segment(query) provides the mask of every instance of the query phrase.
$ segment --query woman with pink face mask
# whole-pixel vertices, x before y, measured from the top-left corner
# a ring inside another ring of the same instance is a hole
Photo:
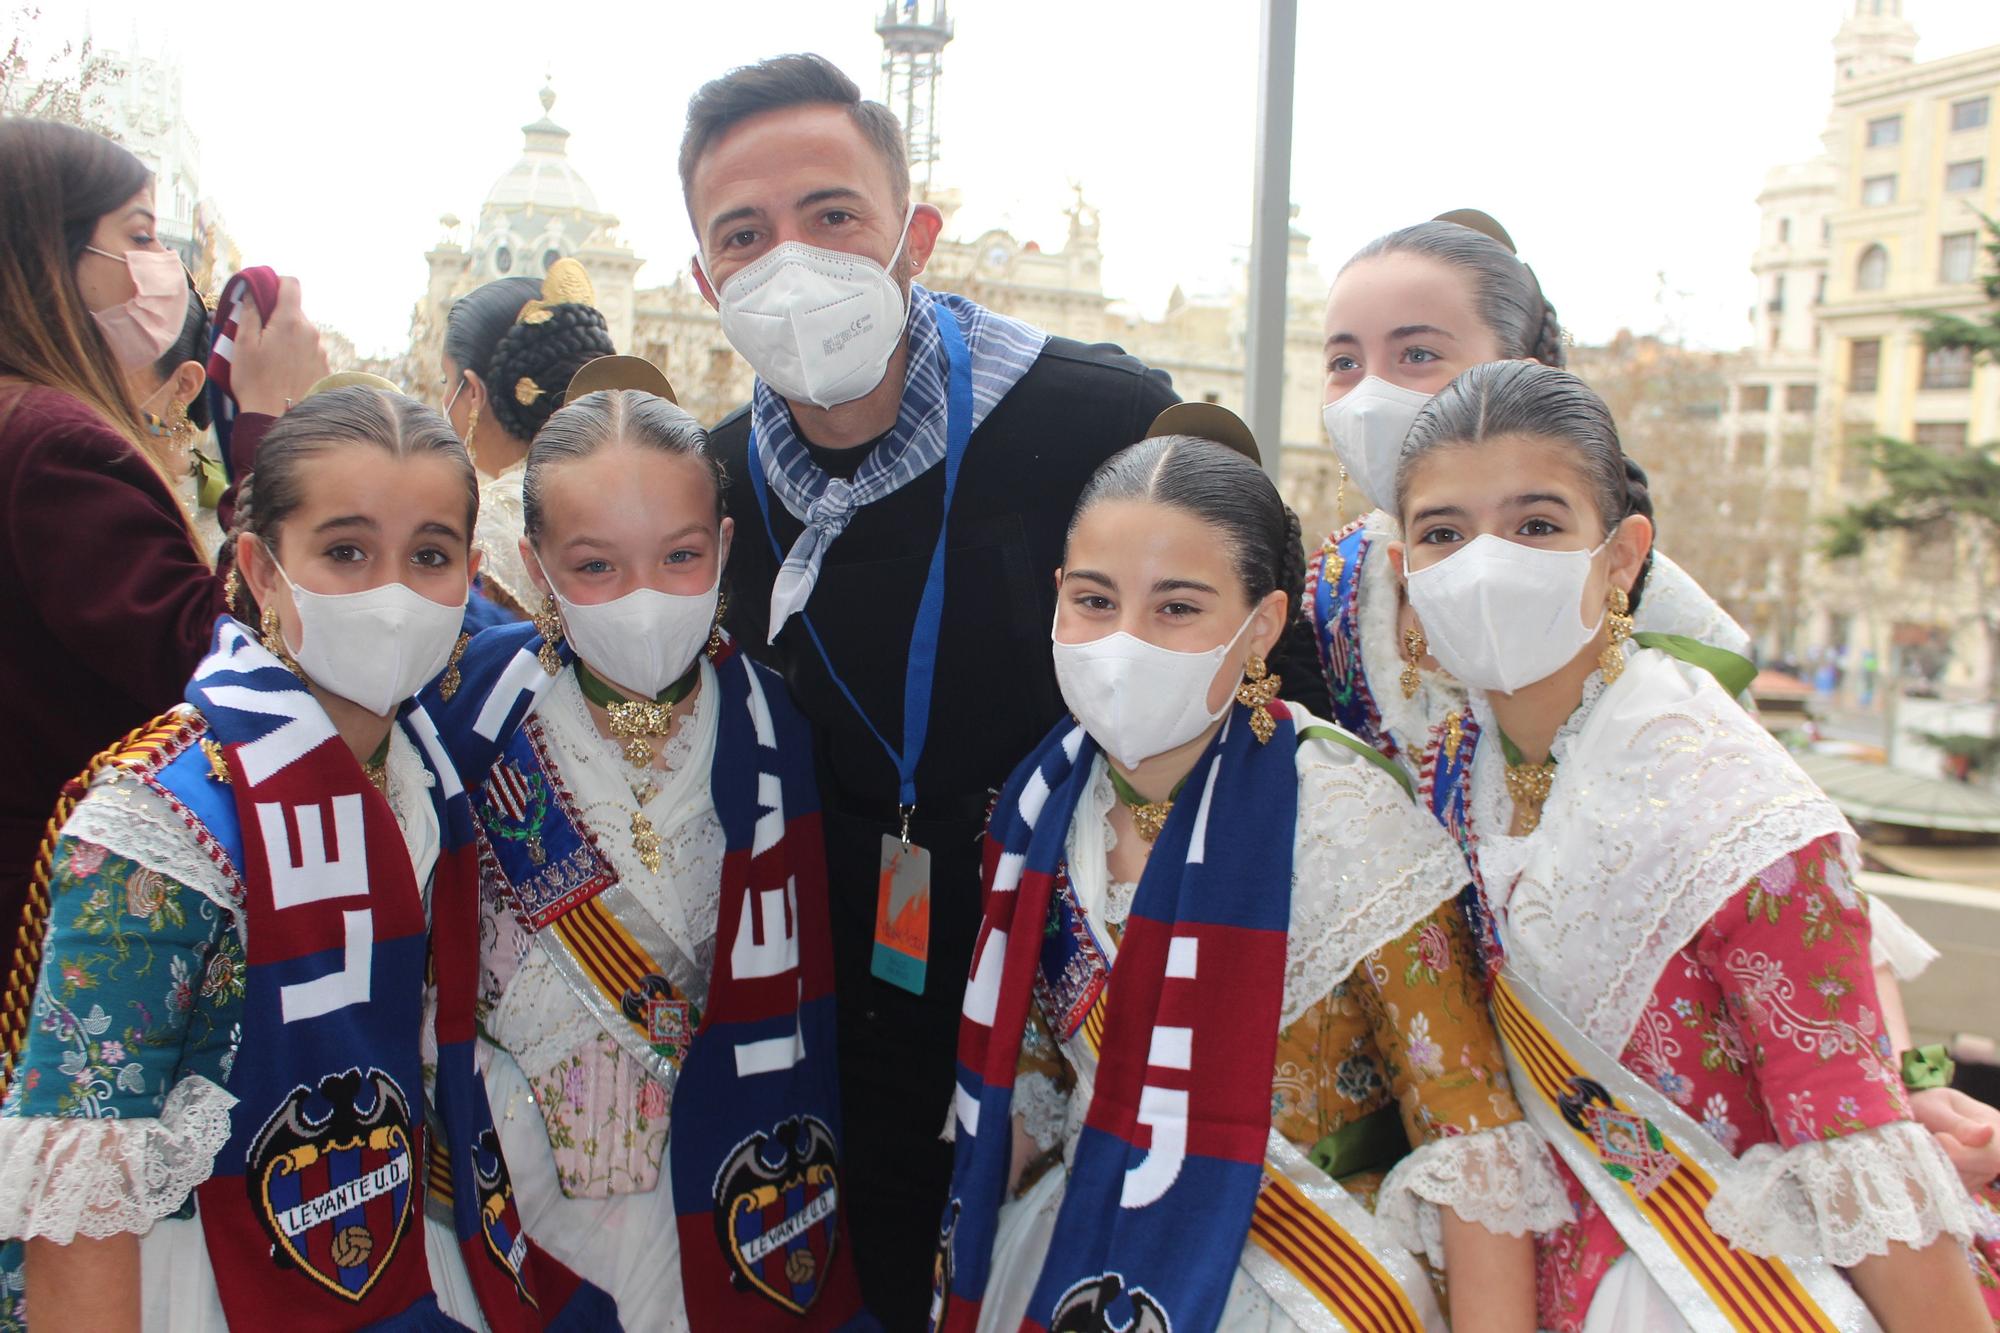
[[[0,459],[0,619],[0,693],[14,703],[0,792],[0,919],[11,929],[56,792],[105,743],[172,705],[207,645],[213,621],[225,611],[224,588],[155,454],[130,377],[159,363],[188,322],[190,283],[181,262],[156,236],[150,175],[136,157],[101,137],[71,126],[9,118],[0,127],[0,275]],[[248,427],[235,442],[245,467],[270,421],[327,371],[316,333],[300,312],[295,282],[265,325],[252,318],[239,335],[235,379]]]

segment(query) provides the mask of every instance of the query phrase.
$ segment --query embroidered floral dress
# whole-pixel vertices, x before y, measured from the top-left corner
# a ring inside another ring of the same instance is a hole
[[[230,1134],[230,1072],[238,1057],[247,947],[237,871],[190,815],[129,772],[103,769],[62,830],[51,869],[51,913],[25,1047],[0,1115],[0,1237],[10,1238],[0,1270],[0,1328],[21,1326],[23,1287],[18,1240],[37,1236],[60,1242],[136,1232],[142,1239],[142,1316],[146,1329],[220,1330],[226,1327],[193,1196]],[[398,729],[388,752],[389,797],[422,884],[427,884],[440,847],[427,770]],[[478,1307],[449,1224],[426,1220],[426,1246],[432,1280],[445,1311],[479,1328]]]
[[[1508,1235],[1552,1228],[1570,1217],[1554,1165],[1520,1115],[1473,970],[1472,945],[1452,900],[1464,867],[1435,825],[1381,769],[1339,744],[1308,740],[1299,747],[1300,802],[1284,1003],[1272,1084],[1272,1126],[1374,1212],[1389,1240],[1443,1268],[1440,1205]],[[1022,1196],[1004,1206],[982,1327],[1010,1327],[1030,1294],[1062,1196],[1062,1162],[1072,1156],[1086,1111],[1094,1058],[1075,1040],[1058,1045],[1038,1007],[1032,1010],[1015,1091],[1016,1117],[1043,1156],[1021,1184]],[[1117,946],[1137,885],[1109,882],[1105,859],[1116,839],[1107,818],[1115,798],[1100,755],[1091,787],[1069,832],[1069,879],[1093,929]],[[1295,1326],[1247,1269],[1239,1266],[1222,1324],[1233,1331]]]
[[[672,1110],[669,1090],[620,1042],[633,1040],[624,1015],[611,1016],[551,930],[529,931],[517,917],[505,881],[490,856],[482,863],[482,1064],[524,1225],[546,1249],[615,1297],[628,1328],[686,1329],[677,1229],[666,1152]],[[687,965],[675,979],[697,1008],[705,1003],[714,950],[725,841],[708,789],[716,737],[714,670],[705,663],[695,703],[665,747],[664,768],[634,769],[616,743],[598,733],[573,671],[555,681],[527,727],[552,786],[547,799],[565,804],[619,880],[602,898],[637,936],[662,933]],[[635,826],[650,830],[652,841],[641,842]],[[656,868],[645,863],[650,849],[661,858]]]
[[[1502,909],[1512,962],[1588,1035],[1697,1121],[1739,1166],[1720,1183],[1707,1218],[1726,1242],[1758,1254],[1818,1255],[1843,1268],[1885,1250],[1890,1240],[1921,1248],[1945,1232],[1965,1238],[1994,1219],[1970,1200],[1929,1134],[1913,1122],[1875,992],[1868,901],[1850,882],[1851,834],[1772,741],[1699,671],[1644,649],[1628,655],[1627,681],[1609,690],[1597,676],[1553,747],[1558,772],[1536,834],[1513,838],[1498,746],[1482,744],[1474,762],[1473,829],[1487,895]],[[1679,1317],[1565,1164],[1564,1177],[1579,1219],[1537,1245],[1541,1324],[1560,1333],[1681,1329]],[[1990,1257],[1974,1248],[1967,1257],[1997,1318],[2000,1301]],[[1764,845],[1775,858],[1732,881],[1709,882],[1707,867],[1724,876]],[[1642,884],[1615,866],[1632,854],[1652,863]],[[1603,862],[1584,860],[1572,837],[1606,849]],[[1653,784],[1687,801],[1645,799]],[[1568,845],[1565,863],[1547,856]]]

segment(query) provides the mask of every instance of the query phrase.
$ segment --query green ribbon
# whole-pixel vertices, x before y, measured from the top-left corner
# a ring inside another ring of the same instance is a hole
[[[1739,654],[1680,635],[1648,631],[1632,634],[1632,641],[1642,647],[1656,649],[1709,672],[1732,698],[1741,695],[1749,688],[1757,673],[1755,665]]]
[[[1326,725],[1310,725],[1298,731],[1297,735],[1299,742],[1311,739],[1331,741],[1345,746],[1373,763],[1394,777],[1407,794],[1414,800],[1416,792],[1413,780],[1404,769],[1372,746],[1344,731]]]
[[[222,463],[196,448],[193,452],[197,483],[197,495],[200,508],[213,510],[218,506],[228,486],[228,479]]]
[[[587,700],[607,709],[613,706],[645,701],[632,699],[591,672],[579,656],[574,661],[574,668],[580,686]],[[693,664],[683,676],[658,695],[652,702],[670,707],[687,697],[698,681],[701,658],[698,654]]]
[[[1107,762],[1106,769],[1119,800],[1128,808],[1161,803],[1149,801],[1145,796],[1138,792],[1113,764]],[[1185,775],[1165,799],[1164,803],[1169,804],[1178,799],[1186,781]]]
[[[1308,1157],[1330,1177],[1339,1180],[1360,1172],[1386,1169],[1409,1154],[1410,1147],[1397,1104],[1391,1103],[1345,1125],[1324,1137],[1310,1149]]]
[[[1901,1062],[1901,1076],[1904,1086],[1911,1091],[1921,1091],[1950,1086],[1955,1070],[1955,1064],[1943,1044],[1936,1044],[1904,1051]]]

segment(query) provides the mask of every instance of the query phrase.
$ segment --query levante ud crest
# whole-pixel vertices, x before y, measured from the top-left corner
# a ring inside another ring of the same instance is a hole
[[[783,1121],[772,1134],[757,1133],[744,1140],[729,1154],[717,1176],[715,1217],[720,1244],[735,1273],[738,1289],[752,1290],[794,1314],[804,1314],[823,1289],[835,1250],[838,1225],[838,1164],[832,1132],[821,1120],[807,1116]]]
[[[359,1303],[390,1264],[412,1221],[414,1195],[408,1102],[398,1084],[380,1069],[354,1069],[320,1079],[317,1089],[298,1085],[264,1124],[250,1148],[246,1178],[253,1206],[273,1241],[272,1257],[281,1267],[293,1267],[337,1296]]]
[[[1167,1314],[1144,1288],[1127,1288],[1120,1273],[1108,1273],[1076,1283],[1060,1299],[1049,1322],[1050,1333],[1172,1333],[1172,1323]],[[1123,1293],[1130,1316],[1121,1323],[1114,1318],[1114,1306]]]
[[[496,1131],[489,1128],[480,1132],[474,1142],[473,1167],[479,1207],[482,1234],[489,1256],[506,1271],[514,1283],[517,1295],[530,1306],[537,1304],[526,1286],[523,1270],[528,1244],[514,1201],[511,1183],[500,1149]]]

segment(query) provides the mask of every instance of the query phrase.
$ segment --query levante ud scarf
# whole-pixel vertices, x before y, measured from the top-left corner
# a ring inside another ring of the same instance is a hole
[[[397,820],[310,693],[237,621],[223,617],[187,692],[206,726],[150,779],[192,815],[241,874],[249,951],[242,1034],[227,1088],[237,1099],[230,1138],[195,1196],[224,1311],[234,1328],[282,1326],[290,1333],[343,1329],[456,1329],[435,1298],[422,1236],[424,1161],[437,1132],[456,1198],[456,1236],[488,1325],[509,1332],[618,1328],[610,1299],[525,1241],[481,1087],[471,1067],[471,1015],[477,944],[477,883],[468,827],[454,833],[445,799],[460,786],[420,708],[406,704],[398,722],[426,758],[445,837],[431,895],[432,929]],[[439,1070],[429,1117],[419,1049],[427,958],[438,980]]]
[[[540,663],[540,634],[524,623],[478,634],[460,660],[461,681],[448,701],[436,684],[423,696],[460,771],[480,777],[459,802],[484,830],[483,854],[505,880],[514,913],[531,932],[547,931],[616,1006],[606,1014],[612,1035],[672,1091],[669,1150],[685,1300],[692,1328],[722,1330],[817,1330],[875,1326],[862,1309],[841,1203],[840,1123],[824,856],[809,734],[777,678],[727,644],[713,662],[718,720],[710,792],[726,842],[713,969],[705,1010],[698,1010],[602,905],[617,888],[616,874],[568,803],[526,723],[553,678]]]
[[[1270,706],[1279,727],[1268,744],[1257,743],[1238,704],[1188,779],[1148,859],[1108,983],[1098,1076],[1053,1237],[1023,1326],[1029,1329],[1212,1329],[1222,1313],[1255,1206],[1270,1124],[1270,1088],[1282,1000],[1297,800],[1295,723],[1282,704]],[[958,1055],[955,1172],[943,1223],[933,1324],[953,1332],[977,1327],[1009,1165],[1014,1074],[1071,822],[1087,787],[1097,746],[1078,725],[1065,721],[1013,775],[994,809],[985,848],[986,909],[965,1000]]]

